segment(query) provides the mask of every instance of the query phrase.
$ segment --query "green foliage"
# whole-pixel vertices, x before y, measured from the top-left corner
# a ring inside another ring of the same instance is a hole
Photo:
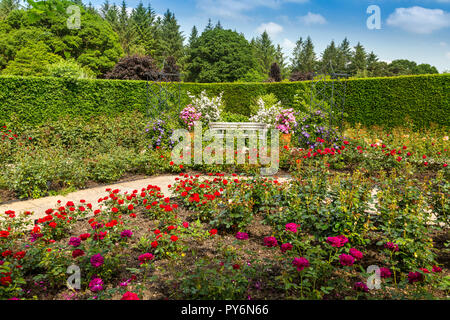
[[[254,53],[255,59],[257,62],[257,69],[260,74],[263,75],[265,79],[267,79],[267,75],[273,62],[275,62],[276,58],[276,50],[267,32],[265,30],[261,35],[261,36],[252,41],[252,48]]]
[[[198,82],[232,82],[243,77],[255,66],[251,48],[248,42],[243,35],[231,30],[225,30],[217,27],[210,30],[205,30],[199,38],[195,41],[190,49],[190,53],[187,62],[188,80]]]
[[[184,49],[183,42],[185,38],[180,31],[180,27],[177,22],[174,13],[169,10],[167,10],[161,23],[160,23],[158,31],[160,35],[160,39],[158,39],[157,46],[156,55],[160,61],[158,62],[162,65],[166,59],[170,56],[174,57],[176,61],[180,61],[180,60],[184,55]]]
[[[30,7],[26,10],[13,10],[6,19],[0,22],[0,69],[5,68],[10,61],[16,61],[16,68],[18,63],[25,64],[22,60],[26,60],[27,64],[39,64],[33,56],[25,55],[21,51],[43,42],[50,52],[65,59],[73,58],[81,65],[90,69],[97,75],[107,72],[112,68],[122,54],[122,49],[119,43],[117,34],[113,31],[109,24],[98,15],[80,8],[81,29],[69,29],[67,25],[68,15],[65,9],[74,2],[63,0],[56,0],[36,2],[29,0]],[[37,72],[32,75],[42,75]],[[39,52],[44,51],[40,48]]]
[[[367,54],[364,47],[358,42],[359,43],[355,46],[355,50],[353,54],[352,61],[350,65],[350,71],[353,75],[364,72],[366,70],[367,64]]]
[[[229,112],[223,112],[221,115],[221,121],[226,122],[249,122],[249,118],[246,116]]]
[[[19,0],[1,0],[0,3],[0,19],[3,19],[7,17],[12,11],[17,9],[20,7],[20,3]]]
[[[316,71],[317,62],[316,57],[314,50],[314,46],[311,38],[308,36],[305,42],[302,38],[297,41],[292,60],[293,67],[293,71],[307,72],[311,72]]]
[[[29,76],[48,76],[53,74],[48,68],[53,64],[60,64],[62,59],[62,58],[57,55],[50,53],[48,47],[43,42],[39,42],[36,44],[32,44],[19,50],[16,55],[14,60],[9,61],[2,73],[2,74],[6,75]]]
[[[177,279],[180,279],[176,294],[185,299],[189,299],[204,300],[204,299],[233,300],[244,299],[248,291],[249,281],[246,275],[250,266],[244,266],[245,270],[242,272],[233,269],[233,261],[227,261],[226,264],[216,259],[200,259],[196,261],[193,270],[184,270],[177,274]]]
[[[78,63],[73,60],[62,60],[48,66],[49,76],[55,77],[66,78],[81,79],[94,78],[95,76],[89,68],[80,66]]]
[[[255,69],[251,69],[242,77],[236,82],[263,82],[266,78],[266,76],[260,73]]]

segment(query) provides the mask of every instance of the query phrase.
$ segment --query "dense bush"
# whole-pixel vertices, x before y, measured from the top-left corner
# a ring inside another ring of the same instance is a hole
[[[47,119],[57,119],[63,116],[76,114],[87,118],[102,114],[112,115],[127,110],[136,110],[146,114],[148,107],[146,82],[137,81],[87,80],[69,81],[65,79],[39,78],[0,77],[0,122],[41,123]],[[347,81],[345,105],[346,121],[368,125],[398,126],[404,125],[408,117],[417,127],[425,127],[432,123],[446,126],[450,125],[450,118],[443,115],[450,114],[450,75],[429,75],[427,76],[407,76],[387,78],[376,78],[352,80]],[[251,106],[256,104],[257,98],[266,94],[273,93],[285,108],[293,106],[296,93],[310,86],[310,82],[291,82],[287,83],[224,83],[204,84],[182,83],[180,85],[182,107],[190,103],[187,92],[198,96],[204,89],[210,98],[223,92],[224,111],[251,116]],[[169,97],[169,107],[176,109],[176,97]],[[150,105],[157,104],[156,97],[151,97]],[[170,90],[179,90],[176,85]],[[181,110],[173,110],[177,113]]]
[[[280,82],[282,79],[281,74],[281,70],[279,66],[275,61],[271,66],[270,68],[269,77],[271,79],[275,82]]]
[[[65,0],[50,0],[46,1],[25,1],[27,10],[14,10],[4,19],[0,19],[0,70],[5,69],[2,74],[13,74],[25,76],[30,75],[45,75],[44,71],[48,65],[57,62],[54,58],[66,59],[70,57],[83,67],[88,67],[96,76],[109,72],[123,53],[118,36],[107,21],[91,11],[79,6],[80,12],[81,28],[68,28],[67,24],[69,16],[65,9],[74,2]],[[30,70],[37,70],[31,73]]]
[[[294,72],[291,74],[290,81],[302,81],[313,80],[313,73],[311,72],[304,72],[296,71],[298,72]]]
[[[136,80],[147,80],[152,81],[159,80],[159,71],[154,60],[150,56],[146,56],[132,55],[120,59],[118,63],[114,67],[111,72],[107,73],[105,77],[107,79]]]

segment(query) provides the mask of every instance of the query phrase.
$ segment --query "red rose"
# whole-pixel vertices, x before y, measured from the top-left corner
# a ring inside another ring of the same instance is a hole
[[[15,259],[20,260],[25,256],[26,252],[24,251],[20,251],[14,254],[14,258],[17,258]]]
[[[6,277],[1,277],[0,280],[0,284],[7,287],[12,283],[12,280],[10,276],[4,276]]]
[[[85,254],[83,250],[79,249],[77,249],[72,252],[72,256],[74,259],[80,256],[83,256]]]
[[[86,234],[82,234],[80,235],[80,239],[84,241],[84,240],[88,239],[91,235],[88,233],[84,233]]]
[[[139,300],[139,296],[138,298],[137,294],[133,293],[128,291],[128,292],[125,293],[121,299],[122,300]]]

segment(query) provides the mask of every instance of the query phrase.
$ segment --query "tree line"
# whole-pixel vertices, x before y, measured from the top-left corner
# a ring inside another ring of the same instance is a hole
[[[275,45],[266,31],[259,36],[248,41],[242,33],[222,27],[220,21],[214,24],[210,21],[201,33],[194,25],[188,38],[183,34],[174,13],[169,10],[158,16],[150,4],[146,6],[141,2],[129,12],[125,0],[119,6],[106,0],[98,10],[90,4],[86,5],[80,0],[51,0],[41,1],[27,0],[25,6],[21,7],[18,0],[0,0],[0,75],[45,76],[63,76],[129,79],[157,79],[161,72],[172,75],[165,79],[195,82],[250,82],[290,80],[295,81],[311,79],[313,72],[344,73],[351,77],[374,77],[438,73],[436,68],[428,64],[419,64],[405,59],[395,60],[389,63],[380,60],[374,52],[367,52],[360,42],[353,48],[347,38],[338,43],[333,40],[321,54],[316,53],[311,37],[298,38],[290,59],[285,56],[280,45]],[[66,24],[68,17],[66,9],[71,3],[81,7],[81,29],[69,29]]]

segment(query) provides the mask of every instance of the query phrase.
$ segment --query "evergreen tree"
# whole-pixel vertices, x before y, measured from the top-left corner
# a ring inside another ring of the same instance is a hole
[[[297,41],[296,46],[294,49],[292,61],[292,68],[293,72],[299,72],[303,73],[314,72],[317,66],[316,55],[314,51],[314,46],[312,41],[309,35],[305,41],[301,38]]]
[[[99,14],[99,13],[95,7],[93,6],[91,2],[89,2],[87,9],[87,11],[93,14]]]
[[[112,7],[109,2],[109,0],[105,0],[105,1],[101,6],[99,11],[101,16],[102,16],[105,20],[108,13],[111,9]]]
[[[276,50],[275,60],[279,66],[281,71],[281,75],[282,79],[286,79],[288,76],[289,72],[289,68],[287,65],[286,60],[282,51],[282,49],[280,45],[278,43]]]
[[[183,46],[184,37],[181,31],[174,14],[169,10],[167,10],[161,23],[159,27],[159,33],[160,37],[158,43],[156,58],[161,66],[165,60],[169,56],[173,56],[181,64],[184,57],[184,44]]]
[[[124,51],[126,55],[132,54],[132,47],[135,41],[136,35],[130,23],[130,21],[125,0],[123,0],[120,10],[118,13],[117,26],[116,24],[115,30],[119,36],[119,40]]]
[[[371,69],[372,70],[368,71],[368,76],[371,77],[386,77],[394,75],[390,72],[389,68],[389,64],[383,61],[377,61],[376,63],[372,64]]]
[[[260,37],[257,37],[253,43],[254,52],[255,58],[257,62],[257,70],[262,74],[267,75],[273,62],[276,61],[276,50],[267,32],[265,30]]]
[[[296,43],[296,45],[293,51],[293,55],[291,59],[292,66],[292,70],[293,72],[297,72],[300,71],[301,67],[301,57],[303,49],[303,40],[301,36],[300,38]]]
[[[194,25],[191,31],[191,33],[189,38],[189,42],[188,43],[190,49],[194,44],[195,42],[198,38],[198,31],[195,25]]]
[[[324,72],[328,73],[335,72],[337,71],[338,59],[338,49],[335,44],[334,39],[327,47],[322,54],[321,68]]]
[[[146,55],[154,56],[156,49],[156,43],[158,39],[155,38],[156,32],[156,28],[154,24],[155,18],[155,13],[149,4],[149,6],[146,9],[141,1],[136,8],[132,12],[130,16],[130,28],[132,28],[135,35],[132,52],[136,53],[140,52]]]
[[[358,42],[354,49],[355,49],[353,54],[351,63],[350,67],[350,71],[352,75],[363,74],[367,69],[367,55],[365,50],[363,46]]]
[[[127,6],[125,0],[123,0],[121,6],[119,17],[119,22],[123,28],[125,26],[128,24],[128,19]]]
[[[314,51],[314,46],[312,41],[310,37],[308,36],[303,46],[303,49],[301,57],[302,65],[302,69],[299,71],[308,72],[314,72],[316,67],[316,55]]]
[[[348,73],[352,55],[350,44],[350,43],[346,37],[339,46],[338,49],[338,55],[336,69],[335,69],[337,72]]]
[[[100,15],[107,21],[109,22],[113,29],[117,32],[119,27],[119,10],[116,4],[111,5],[110,6],[109,1],[105,1],[105,2],[101,7],[100,11]]]
[[[211,18],[209,18],[208,21],[208,23],[204,30],[204,31],[208,31],[213,29]]]
[[[5,19],[9,14],[12,11],[20,8],[20,5],[19,0],[1,0],[0,3],[0,20],[3,19]]]
[[[377,70],[378,66],[378,58],[374,52],[372,51],[367,57],[367,67],[368,75],[369,77],[374,76]]]

